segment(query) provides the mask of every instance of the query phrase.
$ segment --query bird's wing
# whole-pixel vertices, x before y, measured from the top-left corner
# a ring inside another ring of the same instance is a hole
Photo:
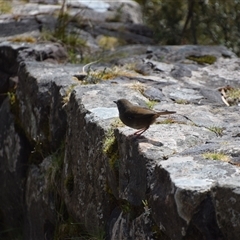
[[[144,111],[144,115],[143,113],[139,113],[136,111],[135,110],[133,115],[132,111],[126,111],[125,113],[125,117],[129,118],[127,119],[133,119],[131,120],[138,119],[146,119],[144,118],[148,119],[154,116],[156,113],[150,110],[145,112]]]

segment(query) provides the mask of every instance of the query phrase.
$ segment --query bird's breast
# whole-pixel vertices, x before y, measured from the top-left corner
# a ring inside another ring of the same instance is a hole
[[[124,115],[124,114],[119,116],[121,121],[126,125],[132,128],[137,129],[142,129],[147,127],[152,124],[153,120],[154,122],[153,118],[135,118],[134,116]]]

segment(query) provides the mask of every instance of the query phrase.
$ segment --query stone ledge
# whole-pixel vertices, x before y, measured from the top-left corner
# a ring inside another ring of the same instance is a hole
[[[113,101],[123,97],[146,107],[149,100],[139,92],[135,80],[130,78],[123,83],[114,79],[96,84],[84,85],[73,77],[79,70],[79,66],[59,65],[33,61],[18,62],[14,60],[13,48],[20,57],[25,48],[0,47],[0,53],[8,57],[7,61],[19,64],[19,71],[11,70],[9,74],[17,75],[18,81],[14,103],[6,105],[7,97],[1,105],[0,114],[11,123],[6,128],[1,128],[1,135],[20,136],[20,147],[12,148],[14,143],[6,145],[3,138],[0,143],[1,149],[0,158],[11,165],[0,166],[2,179],[10,179],[9,187],[14,181],[27,183],[16,187],[20,194],[25,193],[24,201],[19,204],[28,211],[24,216],[26,223],[24,234],[27,238],[37,239],[36,232],[42,239],[46,233],[52,236],[59,223],[54,220],[54,212],[59,211],[59,201],[73,221],[81,223],[88,232],[96,234],[103,230],[109,239],[145,239],[150,236],[157,240],[161,231],[166,234],[166,239],[218,239],[236,239],[239,234],[239,223],[236,216],[240,213],[237,203],[239,198],[239,168],[227,162],[203,159],[203,152],[222,152],[233,158],[239,158],[239,138],[232,136],[239,132],[238,116],[238,106],[224,107],[220,102],[207,105],[195,102],[200,97],[193,92],[200,92],[203,83],[192,75],[184,76],[185,81],[189,78],[200,88],[191,92],[188,105],[180,104],[171,99],[174,89],[178,91],[190,86],[177,79],[173,85],[161,84],[162,75],[171,73],[167,68],[166,72],[148,78],[144,84],[144,77],[141,84],[158,89],[161,93],[162,102],[155,103],[154,109],[165,109],[177,111],[167,124],[168,118],[159,118],[160,124],[152,125],[142,138],[127,138],[134,131],[120,124],[117,117],[118,113]],[[15,202],[10,202],[8,206],[3,205],[12,195],[8,192],[2,192],[0,207],[6,217]],[[16,171],[8,166],[21,166],[27,161],[28,165],[24,175],[19,176]],[[206,66],[195,70],[199,74],[213,66]],[[35,219],[38,211],[46,213],[39,219]],[[23,212],[17,208],[17,216],[23,216]],[[7,73],[5,64],[1,70]],[[33,51],[37,56],[41,50]],[[8,223],[18,224],[12,220]],[[221,135],[216,133],[222,129]],[[2,184],[0,189],[6,189]]]

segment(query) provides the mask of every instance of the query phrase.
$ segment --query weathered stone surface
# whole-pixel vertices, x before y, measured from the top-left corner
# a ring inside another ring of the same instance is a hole
[[[24,225],[23,219],[24,217],[24,208],[25,202],[24,198],[25,186],[25,179],[27,172],[27,160],[31,149],[28,142],[23,134],[16,129],[15,121],[15,117],[11,112],[9,99],[5,99],[1,105],[0,110],[0,172],[0,189],[1,187],[0,196],[0,202],[1,216],[0,214],[1,230],[0,236],[3,240],[7,235],[5,229],[13,229],[9,232],[9,236],[13,239],[19,234],[22,234]]]
[[[189,234],[195,239],[203,239],[204,237],[208,239],[236,239],[238,235],[238,223],[234,221],[234,225],[222,227],[226,214],[222,218],[219,209],[225,207],[226,212],[230,213],[228,216],[230,221],[235,218],[235,212],[239,212],[235,203],[240,195],[234,190],[238,188],[239,176],[239,169],[224,162],[207,160],[200,157],[184,156],[186,157],[172,157],[165,161],[159,162],[156,167],[151,188],[151,200],[150,200],[153,212],[153,217],[157,223],[165,231],[170,233],[171,239],[181,239]],[[222,198],[216,197],[221,191],[225,192],[224,196],[220,194]],[[172,217],[168,214],[174,214],[174,212],[178,212],[178,216]],[[163,207],[159,207],[162,203],[164,206],[165,211],[158,211]],[[224,189],[228,187],[228,195]],[[190,231],[189,227],[196,229]],[[161,180],[161,186],[158,184]],[[234,199],[232,202],[230,199]],[[172,228],[175,228],[174,232]]]
[[[39,166],[35,165],[31,165],[29,168],[28,177],[26,181],[26,185],[25,200],[26,201],[25,224],[24,235],[25,239],[34,239],[38,240],[45,239],[50,240],[54,238],[54,233],[57,216],[58,208],[58,192],[60,189],[56,191],[56,188],[54,191],[54,187],[51,182],[51,176],[53,169],[51,169],[52,163],[54,160],[52,156],[50,156],[43,160],[43,161]]]
[[[89,71],[83,72],[82,66],[58,64],[65,61],[67,55],[64,48],[58,44],[12,44],[5,42],[0,45],[1,102],[0,113],[0,197],[0,221],[8,226],[20,228],[25,239],[37,239],[70,238],[89,233],[94,237],[104,234],[107,239],[237,239],[239,235],[239,161],[240,157],[239,136],[240,131],[239,116],[239,106],[226,106],[218,89],[228,84],[234,87],[239,87],[239,59],[226,48],[214,46],[152,46],[140,45],[120,47],[105,53],[112,58],[117,51],[125,58],[115,59],[108,63],[98,63],[89,67]],[[132,102],[146,107],[153,106],[155,110],[170,110],[178,112],[173,115],[159,118],[139,139],[129,137],[135,130],[121,125],[118,120],[118,111],[113,101],[121,98],[127,98]],[[205,159],[203,153],[224,153],[230,159],[225,162]],[[189,58],[190,56],[201,57],[209,54],[217,59],[213,64],[199,63]],[[95,28],[118,31],[119,23],[103,22]],[[144,33],[132,24],[125,30],[149,38],[149,32]],[[110,80],[101,79],[107,70],[111,71],[116,66],[119,70]],[[98,80],[90,82],[91,74],[103,71]],[[70,226],[79,226],[79,231],[71,235]],[[127,66],[132,75],[124,74],[123,69]],[[90,39],[93,45],[98,34]],[[3,227],[0,237],[6,237]],[[43,5],[38,17],[43,15]],[[73,76],[83,76],[80,80]],[[84,31],[89,34],[86,25]],[[56,3],[51,0],[45,3]]]

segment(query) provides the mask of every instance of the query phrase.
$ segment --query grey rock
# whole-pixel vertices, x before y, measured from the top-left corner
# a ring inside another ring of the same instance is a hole
[[[102,80],[100,84],[85,84],[74,77],[82,71],[82,65],[55,64],[66,58],[64,52],[60,45],[49,45],[11,44],[6,42],[0,45],[2,99],[0,107],[0,179],[0,208],[4,221],[9,214],[6,224],[21,229],[26,239],[51,239],[59,233],[61,224],[65,224],[70,219],[82,226],[93,236],[105,231],[107,239],[159,239],[159,233],[167,239],[236,239],[239,235],[239,172],[238,163],[240,158],[239,137],[240,130],[239,117],[239,106],[228,107],[223,104],[217,88],[226,83],[238,87],[239,70],[239,59],[223,47],[187,46],[133,46],[121,47],[115,50],[129,55],[125,58],[116,59],[111,62],[120,66],[129,63],[138,63],[140,67],[148,66],[146,76],[133,71],[135,77],[119,76],[109,81]],[[146,107],[150,98],[159,101],[154,107],[155,111],[168,110],[177,112],[169,116],[162,116],[139,138],[128,137],[136,130],[119,124],[118,111],[113,101],[125,97],[135,104]],[[201,56],[209,52],[218,58],[214,64],[200,66],[186,61],[186,56],[193,54]],[[231,160],[227,161],[205,159],[203,153],[224,153]],[[57,201],[61,203],[67,216],[61,221],[55,216],[58,210]],[[111,67],[110,63],[104,64],[100,62],[92,67],[93,71]],[[53,164],[61,148],[62,159],[57,169]],[[177,79],[170,75],[174,66],[180,66]],[[58,170],[58,174],[54,177],[49,173]],[[49,63],[50,58],[55,61]]]
[[[180,78],[187,76],[185,77],[190,77],[192,76],[191,72],[187,67],[179,65],[175,65],[171,72],[171,74],[174,78],[178,79],[182,79]]]
[[[153,216],[157,223],[163,227],[164,231],[171,233],[171,239],[181,239],[188,234],[188,229],[193,223],[198,231],[190,233],[200,237],[193,239],[210,238],[214,239],[218,238],[223,239],[231,232],[231,236],[234,240],[239,232],[232,230],[236,227],[230,227],[225,231],[219,225],[219,220],[215,217],[219,214],[218,210],[219,208],[218,204],[226,207],[225,202],[226,200],[229,204],[228,207],[232,209],[236,207],[234,202],[230,203],[229,202],[229,198],[233,193],[235,197],[237,197],[234,191],[238,174],[238,170],[227,163],[209,160],[203,160],[202,158],[192,157],[176,157],[178,156],[167,159],[169,160],[160,162],[156,168],[156,177],[153,177],[152,190],[152,196],[151,200],[154,214]],[[216,188],[219,189],[225,186],[225,178],[227,178],[229,183],[229,191],[230,195],[226,195],[219,201],[213,200],[215,195]],[[177,211],[180,217],[171,218],[167,217],[166,212],[171,212],[173,211]],[[165,202],[165,211],[161,212],[158,209],[162,202]],[[170,221],[177,231],[173,231],[167,228],[170,226]],[[158,181],[162,181],[162,185],[156,184]],[[188,203],[188,207],[184,206],[185,201]],[[181,166],[181,172],[178,167],[178,166]],[[205,224],[206,228],[202,228]]]
[[[12,228],[13,230],[9,233],[9,237],[13,239],[17,231],[23,233],[24,225],[24,217],[25,213],[24,211],[25,201],[23,197],[25,190],[25,179],[27,175],[27,160],[31,151],[31,147],[25,136],[18,131],[15,124],[16,118],[11,111],[10,103],[8,98],[6,98],[1,105],[0,110],[0,160],[1,164],[0,171],[0,198],[1,220],[4,221],[4,225],[9,229]],[[1,225],[2,232],[0,234],[1,238],[8,237]],[[20,230],[16,229],[20,228]]]
[[[157,101],[161,101],[166,99],[166,98],[162,92],[158,89],[153,87],[148,87],[144,90],[143,95],[146,97],[150,100]]]
[[[39,166],[35,165],[30,165],[28,176],[26,182],[26,191],[25,195],[26,207],[28,210],[25,215],[26,220],[25,229],[24,235],[26,239],[49,239],[47,240],[53,239],[55,226],[56,223],[57,211],[59,211],[57,204],[57,194],[53,190],[55,186],[50,181],[55,179],[51,179],[51,173],[53,176],[53,169],[50,168],[53,166],[54,157],[50,156],[43,160],[43,162]]]

